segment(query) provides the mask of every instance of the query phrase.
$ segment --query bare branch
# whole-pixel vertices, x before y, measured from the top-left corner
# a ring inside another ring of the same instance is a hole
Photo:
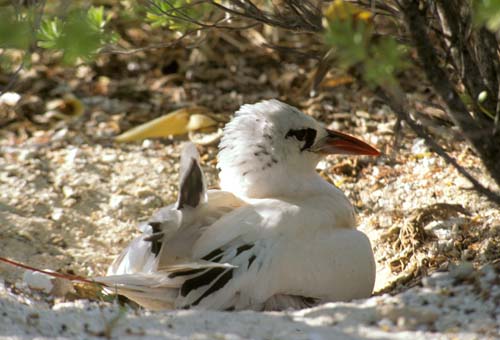
[[[212,0],[211,4],[230,14],[260,22],[264,24],[289,30],[299,31],[318,32],[322,31],[321,20],[321,12],[319,8],[309,1],[286,0],[283,4],[283,8],[289,8],[290,12],[281,13],[275,7],[275,14],[261,9],[250,1],[233,0],[229,1],[233,7],[225,6],[214,0]],[[297,11],[303,15],[292,14]]]
[[[492,177],[500,186],[500,162],[498,162],[500,155],[500,135],[494,133],[495,129],[492,123],[485,126],[484,119],[480,116],[472,117],[466,106],[458,94],[444,69],[440,66],[435,47],[432,45],[426,29],[427,23],[419,7],[419,3],[411,0],[400,0],[401,8],[405,16],[405,20],[413,40],[424,71],[430,83],[446,104],[449,110],[448,111],[450,117],[459,128],[471,146],[480,157]]]
[[[481,128],[469,113],[467,108],[454,88],[446,73],[439,65],[439,61],[436,54],[435,48],[431,44],[426,29],[426,22],[420,13],[417,3],[410,0],[406,0],[402,6],[406,19],[411,34],[420,59],[424,67],[424,70],[429,80],[443,99],[447,104],[451,111],[450,113],[451,117],[462,130],[473,146],[477,145],[477,137],[470,133],[472,131],[479,131]]]
[[[484,82],[485,78],[483,73],[475,56],[474,49],[477,45],[476,39],[472,39],[476,34],[471,30],[472,20],[471,8],[464,2],[450,1],[437,2],[437,11],[440,18],[440,23],[443,28],[443,31],[449,35],[451,39],[446,39],[445,43],[452,56],[451,60],[457,70],[461,70],[460,75],[461,80],[473,100],[474,110],[476,113],[476,120],[483,126],[489,126],[490,120],[485,117],[478,103],[478,98],[480,93],[487,90],[488,94],[486,100],[480,105],[490,112],[496,112],[496,95],[499,89],[493,89],[494,85],[492,81],[490,87]],[[488,60],[488,64],[491,65],[491,60]]]
[[[408,124],[408,125],[419,137],[424,139],[427,145],[431,148],[449,164],[453,166],[459,173],[470,181],[474,189],[479,193],[485,196],[493,202],[500,205],[500,193],[495,192],[484,186],[467,171],[436,142],[430,135],[426,128],[412,119],[401,102],[397,100],[385,90],[379,87],[376,92],[391,108],[396,113],[397,117]]]

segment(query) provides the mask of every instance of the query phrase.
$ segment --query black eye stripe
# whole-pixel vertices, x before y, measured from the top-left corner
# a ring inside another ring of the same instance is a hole
[[[306,130],[304,129],[300,130],[297,130],[295,134],[295,137],[300,141],[304,141],[304,140],[306,136]]]
[[[306,129],[289,130],[286,135],[285,138],[292,137],[296,138],[299,141],[306,141],[301,149],[301,151],[303,151],[311,147],[314,143],[316,136],[317,133],[315,129],[309,128],[304,128]]]
[[[316,136],[317,133],[315,129],[308,128],[306,134],[306,142],[301,150],[302,151],[310,148],[314,144]]]

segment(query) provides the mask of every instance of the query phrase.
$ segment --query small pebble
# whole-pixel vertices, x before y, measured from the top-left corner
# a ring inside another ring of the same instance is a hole
[[[63,186],[63,190],[62,188],[63,193],[66,198],[69,198],[75,195],[75,191],[72,187],[68,186]]]
[[[64,210],[60,208],[54,208],[51,214],[51,216],[50,218],[54,221],[60,221],[64,214]]]
[[[378,326],[384,331],[390,331],[394,326],[394,325],[391,320],[387,319],[388,318],[384,318],[379,321],[378,322]]]
[[[419,138],[415,138],[417,139],[414,139],[413,144],[411,148],[412,153],[415,154],[422,154],[428,152],[429,150],[426,144],[424,139]]]
[[[29,288],[42,291],[47,294],[51,292],[54,287],[52,281],[52,277],[46,274],[27,270],[28,271],[24,271],[23,280]]]
[[[449,273],[445,272],[438,272],[431,274],[431,276],[425,277],[422,279],[422,283],[424,287],[435,288],[445,287],[451,285],[452,283],[452,278]]]
[[[74,164],[77,157],[79,156],[80,150],[79,148],[71,148],[69,152],[67,154],[65,158],[65,161],[68,165],[73,164]]]
[[[21,98],[21,94],[20,96],[18,93],[12,92],[5,92],[0,95],[0,105],[3,104],[5,104],[9,106],[15,106]]]
[[[471,277],[474,272],[474,268],[472,263],[470,262],[463,262],[459,264],[451,266],[450,273],[450,275],[456,279],[457,280],[464,280]]]
[[[142,143],[142,148],[147,149],[152,147],[154,143],[153,141],[149,139],[145,139]]]
[[[109,205],[111,209],[118,209],[122,208],[125,197],[124,195],[112,195],[109,201]]]
[[[116,162],[117,160],[117,155],[114,153],[110,153],[108,154],[104,154],[101,159],[103,162],[108,163]]]
[[[29,149],[24,149],[20,151],[18,158],[21,161],[25,161],[33,158],[37,156],[37,155],[36,151]]]
[[[62,140],[68,135],[69,131],[67,128],[63,128],[54,133],[54,134],[51,139],[53,141],[58,141]]]

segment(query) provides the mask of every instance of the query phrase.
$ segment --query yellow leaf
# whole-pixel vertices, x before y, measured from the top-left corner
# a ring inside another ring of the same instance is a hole
[[[336,87],[342,85],[349,84],[354,82],[354,78],[350,76],[346,75],[348,76],[341,76],[332,78],[328,78],[323,81],[321,85],[323,86],[321,87]]]
[[[359,20],[367,22],[372,19],[372,13],[363,9],[362,8],[351,3],[348,3],[342,0],[336,0],[325,10],[325,16],[329,21],[338,20],[347,20],[351,19],[355,21]]]
[[[203,114],[193,114],[189,117],[189,121],[186,127],[188,131],[194,131],[213,126],[217,125],[217,123],[215,120],[208,116]]]
[[[198,145],[212,145],[219,142],[221,137],[222,137],[222,130],[223,129],[219,128],[214,131],[210,132],[208,132],[190,131],[188,134],[190,141]]]
[[[417,153],[412,155],[411,158],[417,160],[421,159],[428,158],[433,155],[432,152],[427,151],[429,152],[425,152]]]
[[[140,140],[150,138],[166,137],[172,135],[180,135],[185,134],[189,131],[188,126],[190,122],[190,116],[194,114],[200,114],[207,111],[205,108],[199,107],[190,107],[188,108],[184,108],[177,110],[131,129],[120,135],[114,139],[118,142],[127,142]]]
[[[336,180],[332,183],[337,187],[341,187],[344,183],[345,182],[344,179],[338,179],[340,180]]]
[[[55,112],[54,116],[59,119],[63,120],[67,120],[73,118],[79,117],[84,113],[85,109],[83,102],[78,99],[78,98],[71,94],[67,94],[61,99],[57,99],[47,102],[47,109]]]

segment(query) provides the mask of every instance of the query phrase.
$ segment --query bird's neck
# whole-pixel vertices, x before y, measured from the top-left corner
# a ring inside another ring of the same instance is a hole
[[[236,171],[222,171],[220,175],[221,189],[229,191],[243,198],[263,198],[286,197],[293,197],[332,194],[339,195],[340,190],[327,182],[318,175],[314,169],[304,170],[293,170],[284,167],[282,168],[275,167],[267,170],[244,173]]]

